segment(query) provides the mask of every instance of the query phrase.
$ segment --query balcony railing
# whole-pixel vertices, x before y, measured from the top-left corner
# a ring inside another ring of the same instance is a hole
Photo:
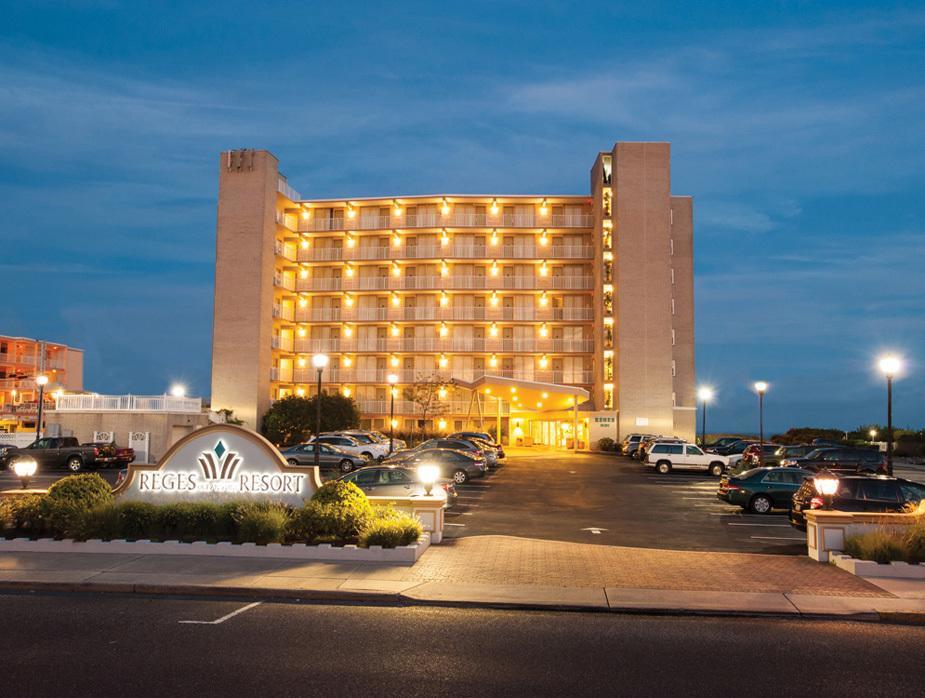
[[[280,177],[278,179],[278,191],[284,195],[293,202],[297,202],[301,201],[301,195],[293,188],[292,188],[284,178]]]
[[[387,337],[347,338],[296,338],[293,344],[287,348],[282,339],[273,347],[298,353],[338,352],[351,353],[400,353],[418,352],[444,354],[456,352],[511,353],[589,353],[593,351],[593,339],[511,338],[489,337]]]
[[[558,214],[547,216],[538,216],[533,213],[507,214],[492,216],[480,213],[450,213],[445,215],[439,212],[416,212],[398,216],[362,215],[357,219],[344,218],[342,211],[337,211],[337,215],[325,217],[316,216],[307,220],[299,220],[299,231],[322,232],[348,230],[388,230],[396,228],[491,228],[498,227],[521,228],[590,228],[593,224],[593,216],[589,214]]]
[[[64,394],[56,399],[55,411],[92,412],[165,412],[198,413],[202,411],[202,403],[201,398],[184,397],[176,397],[169,395],[149,396],[119,395]]]
[[[409,385],[419,380],[433,376],[448,382],[453,379],[470,382],[486,376],[495,376],[565,385],[587,385],[593,383],[593,371],[581,369],[563,370],[543,370],[530,367],[516,370],[508,368],[496,367],[497,368],[459,369],[383,369],[327,368],[322,375],[322,383],[327,384],[368,384],[386,386],[390,375],[398,376],[398,385]],[[271,372],[271,381],[311,384],[317,382],[317,371],[310,367],[284,368],[272,367]]]

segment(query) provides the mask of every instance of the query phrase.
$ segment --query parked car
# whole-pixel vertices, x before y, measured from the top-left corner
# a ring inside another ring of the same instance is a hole
[[[474,453],[447,448],[433,448],[419,451],[409,450],[387,463],[415,467],[424,464],[433,464],[440,468],[441,478],[450,479],[457,485],[465,484],[469,479],[484,477],[488,466],[484,458]]]
[[[647,454],[654,445],[659,443],[684,444],[684,440],[677,437],[669,437],[659,436],[657,437],[646,437],[640,445],[634,458],[636,458],[644,462]]]
[[[339,435],[341,434],[350,436],[363,444],[384,445],[384,452],[388,454],[389,437],[384,437],[377,432],[373,432],[361,430],[342,430],[344,431],[332,432],[332,434]],[[406,441],[396,438],[393,442],[393,450],[406,447]],[[375,454],[370,454],[377,459],[382,460]]]
[[[489,466],[495,465],[497,460],[497,456],[494,449],[482,447],[472,441],[465,439],[433,438],[426,441],[412,449],[398,453],[419,452],[435,448],[452,449],[472,453],[486,460]]]
[[[743,465],[749,468],[758,467],[761,465],[778,465],[779,463],[775,454],[780,449],[780,444],[766,444],[753,443],[746,447],[742,453],[742,461]]]
[[[498,460],[503,460],[506,456],[502,444],[496,442],[492,436],[486,432],[477,432],[465,431],[463,432],[457,432],[448,436],[449,439],[459,438],[471,440],[478,444],[484,443],[496,449]]]
[[[886,459],[884,454],[872,449],[856,449],[841,447],[816,448],[804,457],[782,459],[781,466],[798,467],[813,471],[824,469],[837,473],[886,473]]]
[[[707,470],[711,474],[718,477],[722,475],[728,463],[727,457],[706,453],[698,446],[692,443],[656,442],[651,447],[646,455],[645,464],[655,468],[659,473],[666,474],[675,469],[690,469]]]
[[[405,496],[412,497],[427,496],[426,486],[419,479],[418,468],[400,465],[376,465],[361,468],[355,472],[340,476],[339,480],[354,483],[369,496]],[[447,480],[436,482],[432,487],[431,495],[446,498],[445,508],[450,508],[456,503],[458,496],[454,482]]]
[[[134,449],[126,447],[119,447],[115,443],[103,442],[89,442],[81,445],[87,447],[96,447],[99,452],[97,463],[100,466],[113,467],[124,467],[135,461],[135,454]]]
[[[364,456],[348,452],[330,444],[320,443],[319,466],[323,468],[335,468],[343,473],[348,473],[355,469],[368,465],[369,459]],[[290,465],[313,466],[315,461],[315,445],[311,443],[306,443],[282,449],[281,453]]]
[[[816,447],[805,444],[798,445],[787,445],[781,446],[775,454],[776,462],[779,466],[783,460],[803,457],[815,449]]]
[[[715,452],[715,449],[722,448],[742,440],[741,437],[721,437],[713,442],[704,446],[704,449],[710,452]]]
[[[388,444],[371,443],[363,443],[353,436],[342,433],[322,433],[320,436],[310,438],[307,443],[313,443],[317,440],[319,443],[331,445],[349,453],[364,456],[368,459],[381,461],[388,456]]]
[[[621,451],[623,455],[634,457],[639,448],[640,445],[646,437],[651,437],[652,435],[638,433],[634,433],[627,436],[624,440],[621,446]]]
[[[839,475],[839,484],[832,501],[832,510],[851,512],[899,512],[908,504],[917,504],[925,498],[925,485],[898,478],[879,475],[855,475]],[[801,531],[806,529],[805,511],[824,508],[825,502],[816,489],[813,477],[807,477],[793,496],[790,517],[790,524]]]
[[[7,448],[0,457],[0,467],[11,467],[14,462],[22,458],[31,458],[37,462],[39,472],[57,468],[65,468],[74,474],[99,465],[100,449],[93,445],[81,446],[76,437],[44,437],[23,448]]]
[[[717,493],[718,498],[758,514],[770,513],[774,509],[789,509],[795,492],[799,489],[806,477],[812,474],[808,471],[796,468],[784,468],[771,466],[750,469],[735,475],[726,474],[722,476]]]
[[[749,445],[757,443],[759,441],[752,439],[739,439],[726,445],[715,448],[713,452],[719,455],[729,456],[742,454]]]

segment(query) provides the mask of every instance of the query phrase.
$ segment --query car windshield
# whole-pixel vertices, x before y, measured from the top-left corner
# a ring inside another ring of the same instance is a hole
[[[368,444],[373,442],[373,439],[366,435],[360,434],[349,434],[350,437],[360,442],[361,443]]]
[[[806,460],[818,460],[822,459],[826,451],[822,449],[815,449],[806,454]]]

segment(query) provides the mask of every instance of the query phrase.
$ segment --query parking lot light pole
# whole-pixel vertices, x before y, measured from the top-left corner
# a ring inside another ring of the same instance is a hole
[[[394,440],[394,412],[395,394],[396,390],[395,386],[399,379],[398,375],[392,373],[387,376],[387,381],[390,387],[390,423],[389,446],[389,455],[393,454]]]
[[[764,381],[759,381],[754,383],[754,390],[758,393],[759,399],[759,467],[763,466],[763,409],[764,395],[768,388],[768,383]]]
[[[714,396],[713,390],[709,387],[703,386],[698,391],[698,396],[702,404],[701,425],[701,447],[705,447],[706,439],[706,418],[707,404]]]
[[[40,439],[42,435],[43,404],[44,398],[44,389],[49,380],[47,376],[42,374],[38,374],[35,379],[35,382],[38,388],[37,420],[36,425],[36,440]]]
[[[316,415],[315,443],[314,454],[314,463],[315,467],[320,467],[320,443],[318,440],[320,436],[321,426],[321,396],[322,376],[324,368],[328,365],[329,358],[326,354],[320,353],[313,356],[312,362],[317,371]]]
[[[885,356],[880,359],[879,364],[880,369],[886,375],[887,381],[887,474],[893,477],[893,436],[892,413],[892,391],[893,379],[896,374],[902,367],[902,362],[898,357],[892,356]]]

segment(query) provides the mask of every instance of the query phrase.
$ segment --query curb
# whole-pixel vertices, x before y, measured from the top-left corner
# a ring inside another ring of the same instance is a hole
[[[104,594],[185,597],[317,603],[374,604],[413,607],[487,609],[518,611],[571,612],[684,617],[730,617],[822,621],[874,622],[903,625],[925,625],[925,613],[875,611],[851,613],[788,613],[734,609],[715,609],[630,606],[597,607],[571,604],[505,601],[432,600],[408,597],[404,593],[355,590],[281,589],[226,586],[147,584],[10,581],[0,581],[0,593],[9,592]]]

